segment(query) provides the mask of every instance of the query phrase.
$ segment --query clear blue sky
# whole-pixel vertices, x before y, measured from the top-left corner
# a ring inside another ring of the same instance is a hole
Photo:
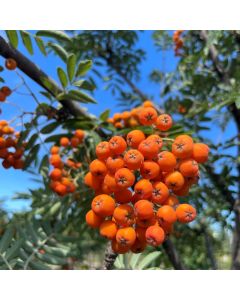
[[[177,60],[173,55],[173,51],[165,52],[165,54],[159,52],[154,48],[152,39],[151,38],[152,31],[144,31],[140,36],[139,46],[145,49],[146,53],[146,59],[141,66],[141,81],[137,82],[137,86],[147,94],[153,96],[154,101],[159,104],[161,101],[159,94],[160,89],[158,85],[149,81],[148,78],[150,71],[154,69],[160,69],[166,71],[174,70],[176,66]],[[17,201],[10,200],[15,192],[22,192],[26,191],[30,188],[35,188],[38,184],[31,180],[31,175],[26,172],[12,169],[6,171],[0,164],[0,199],[5,199],[4,205],[9,211],[16,210],[26,207],[26,203],[23,201]],[[119,107],[117,107],[117,103],[109,91],[105,91],[102,84],[94,93],[94,97],[98,101],[98,105],[88,105],[89,111],[97,116],[106,109],[111,108],[112,113],[119,111]],[[35,61],[39,67],[52,77],[57,80],[56,69],[57,66],[64,66],[60,59],[51,54],[46,57],[43,56],[35,46],[34,49],[34,55],[30,58]],[[31,97],[14,93],[9,99],[11,102],[16,104],[26,111],[33,111],[35,107],[35,104]],[[234,135],[236,130],[233,123],[230,123],[224,134],[224,138],[220,130],[214,125],[212,125],[211,131],[206,133],[206,137],[213,138],[215,142],[221,140],[222,138],[227,139]],[[12,120],[19,112],[18,108],[9,104],[3,104],[1,107],[3,112],[0,119]],[[9,86],[13,88],[20,82],[14,72],[4,71],[2,74]],[[26,79],[33,91],[39,95],[39,86],[29,79]],[[22,45],[20,45],[19,50],[29,57],[30,56]],[[4,63],[3,59],[0,57],[0,65]],[[45,100],[41,95],[39,98]],[[0,35],[4,33],[0,31]],[[232,151],[236,150],[228,150]]]

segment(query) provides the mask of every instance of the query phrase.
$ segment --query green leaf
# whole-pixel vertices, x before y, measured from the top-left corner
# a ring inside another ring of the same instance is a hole
[[[152,264],[161,254],[161,252],[157,251],[155,251],[151,253],[144,257],[141,261],[138,266],[139,269],[143,269]]]
[[[139,260],[142,255],[142,253],[137,253],[139,254],[132,254],[129,264],[132,269],[135,269],[137,264]]]
[[[58,76],[63,87],[64,88],[66,88],[68,84],[68,81],[67,76],[63,69],[60,67],[58,67],[57,70]]]
[[[26,31],[22,31],[21,29],[20,33],[23,43],[28,51],[32,56],[33,53],[33,48],[31,39],[30,34]]]
[[[49,165],[49,157],[47,153],[42,159],[40,165],[39,166],[39,170],[37,171],[41,172],[41,171],[44,167],[48,167]]]
[[[70,42],[71,40],[71,38],[63,31],[46,30],[41,30],[36,33],[37,36],[42,36],[52,38],[54,38],[60,41]]]
[[[60,139],[60,138],[65,137],[70,137],[70,135],[64,134],[60,134],[58,135],[52,135],[44,140],[45,143],[51,143],[49,142],[53,143],[51,142],[58,143]]]
[[[108,119],[110,114],[110,110],[108,109],[106,110],[102,113],[101,113],[99,117],[101,121],[102,120],[104,122]]]
[[[65,62],[67,62],[67,60],[68,54],[64,48],[57,44],[53,43],[48,43],[48,45],[55,53],[56,54]]]
[[[13,47],[17,48],[18,44],[18,36],[17,31],[13,30],[7,30],[5,31],[9,40]]]
[[[76,62],[76,58],[75,54],[71,54],[68,56],[67,63],[67,70],[70,83],[73,80],[75,72]]]
[[[5,258],[8,260],[10,260],[19,255],[18,254],[18,253],[22,245],[24,240],[22,239],[18,239],[20,240],[16,240],[13,244],[8,250],[6,253]]]
[[[34,38],[39,49],[44,56],[45,56],[47,55],[44,43],[41,38],[40,38],[36,36]]]
[[[122,255],[118,255],[117,259],[115,261],[114,266],[118,269],[126,269],[124,263],[124,256]]]
[[[237,109],[240,109],[240,97],[238,97],[235,101],[235,102]]]
[[[84,60],[86,61],[81,61],[78,66],[76,74],[77,78],[79,76],[83,76],[91,69],[92,65],[92,61],[90,60]]]
[[[0,82],[4,83],[5,81],[1,76],[0,78]]]
[[[60,209],[62,205],[62,203],[63,202],[59,201],[55,203],[54,203],[49,210],[47,214],[47,215],[51,217],[55,215]]]
[[[83,80],[80,80],[73,82],[73,85],[79,87],[81,87],[83,89],[93,91],[96,87],[95,85],[90,82],[86,80],[82,79]]]
[[[11,243],[12,239],[14,235],[14,229],[11,227],[7,229],[4,234],[0,241],[0,253],[2,253],[8,248]]]
[[[34,146],[30,151],[25,161],[24,165],[24,169],[26,170],[36,158],[39,150],[40,150],[40,145],[38,144]]]
[[[38,138],[38,134],[36,133],[32,135],[30,139],[29,139],[27,143],[26,150],[29,150],[31,147],[32,149],[32,147],[35,143]]]
[[[96,104],[97,103],[92,97],[85,93],[81,91],[77,90],[72,90],[68,93],[71,95],[73,95],[77,97],[77,99],[73,99],[84,103],[92,103]]]
[[[54,123],[51,123],[42,128],[40,132],[44,134],[46,134],[50,133],[56,129],[60,124],[61,123],[56,122],[52,122]]]

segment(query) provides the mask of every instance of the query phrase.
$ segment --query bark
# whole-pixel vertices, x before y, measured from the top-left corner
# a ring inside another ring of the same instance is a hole
[[[173,243],[170,239],[168,239],[163,243],[163,247],[169,259],[169,260],[172,264],[175,270],[184,270],[185,268],[181,261],[177,251]]]
[[[114,263],[118,255],[117,253],[113,252],[111,245],[110,241],[106,249],[105,254],[104,260],[102,268],[104,270],[112,270],[114,267]]]

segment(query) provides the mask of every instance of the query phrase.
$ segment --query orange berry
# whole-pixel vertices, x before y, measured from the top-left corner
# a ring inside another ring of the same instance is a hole
[[[143,107],[146,107],[144,108],[149,107],[153,107],[154,109],[154,103],[152,101],[148,100],[147,100],[143,102]]]
[[[9,70],[15,70],[17,66],[17,64],[15,60],[11,58],[7,58],[9,59],[6,59],[5,63],[5,67]]]
[[[98,190],[100,188],[101,184],[101,180],[97,177],[93,176],[94,175],[90,172],[89,172],[85,175],[84,180],[85,185],[86,185],[91,188],[95,190]]]
[[[172,195],[169,195],[169,196],[164,204],[167,205],[175,207],[175,206],[179,204],[179,201],[176,196]]]
[[[157,144],[158,146],[159,151],[162,147],[163,145],[163,143],[162,138],[159,136],[155,134],[148,136],[146,140],[151,140]]]
[[[139,114],[139,120],[142,125],[151,125],[155,123],[157,119],[157,112],[154,108],[150,107],[146,107],[141,110]]]
[[[16,147],[17,142],[16,141],[16,140],[11,137],[8,137],[6,140],[6,148],[15,147]]]
[[[181,161],[179,165],[179,170],[185,178],[186,177],[190,177],[195,176],[198,172],[199,171],[198,164],[195,160],[191,159],[186,159],[182,161]]]
[[[184,135],[179,135],[175,140],[172,145],[172,153],[178,158],[188,158],[192,156],[193,150],[193,141],[190,136]]]
[[[128,146],[130,146],[130,147],[135,149],[138,148],[139,144],[143,141],[145,140],[145,134],[140,130],[132,130],[134,131],[130,131],[127,135],[126,141],[127,141]]]
[[[114,123],[120,121],[121,119],[121,113],[116,113],[113,115],[113,119]]]
[[[83,130],[79,129],[77,129],[74,134],[76,138],[77,136],[78,140],[79,138],[80,144],[84,138],[85,134],[85,132]]]
[[[136,233],[136,237],[139,241],[144,242],[146,242],[146,236],[145,238],[146,228],[142,227],[136,227],[135,229]]]
[[[100,216],[103,217],[111,216],[113,214],[115,207],[115,200],[111,197],[110,196],[105,194],[103,194],[96,196],[92,201],[92,202],[91,206],[93,211]]]
[[[182,188],[178,190],[175,190],[174,193],[179,196],[188,196],[189,194],[190,184],[185,180],[184,184]]]
[[[157,162],[160,167],[161,171],[166,172],[168,172],[173,171],[177,164],[176,158],[171,152],[167,151],[163,151],[158,154],[158,160]]]
[[[120,168],[122,169],[117,170],[115,174],[115,179],[118,186],[122,188],[127,188],[133,185],[135,181],[135,176],[129,169],[125,168]]]
[[[134,188],[135,194],[137,198],[138,199],[147,199],[152,196],[153,187],[150,181],[146,179],[141,179],[135,184]]]
[[[139,123],[137,119],[133,117],[131,117],[127,122],[127,123],[129,126],[130,127],[135,127],[139,125]]]
[[[139,240],[138,241],[137,237],[134,243],[131,247],[131,251],[134,253],[139,253],[143,252],[146,247],[146,242],[143,242]]]
[[[69,138],[65,137],[62,137],[60,140],[60,145],[63,147],[68,147],[70,143]]]
[[[147,228],[150,226],[154,225],[156,224],[156,220],[155,217],[153,217],[149,219],[142,219],[136,218],[136,223],[138,227],[146,229]]]
[[[108,158],[111,154],[110,148],[109,147],[109,143],[105,141],[101,142],[96,146],[96,155],[98,158],[99,159],[103,159],[103,160]]]
[[[153,179],[157,177],[159,175],[160,169],[158,164],[152,161],[144,161],[141,167],[140,172],[142,177],[146,179]]]
[[[112,153],[116,155],[119,155],[125,151],[127,147],[126,141],[120,136],[115,136],[111,138],[109,142],[109,147]]]
[[[159,149],[158,145],[153,141],[151,140],[146,140],[148,139],[144,140],[139,144],[138,149],[141,152],[145,159],[151,159],[155,157],[158,153]]]
[[[70,142],[72,147],[75,148],[77,148],[81,142],[79,138],[77,137],[72,137]]]
[[[6,140],[2,137],[0,137],[0,149],[2,149],[6,147]]]
[[[147,244],[151,245],[152,246],[156,247],[162,244],[165,238],[165,234],[162,228],[157,225],[153,225],[153,226],[148,227],[146,231],[146,238]]]
[[[57,154],[53,154],[52,156],[51,154],[49,161],[50,159],[50,164],[56,168],[61,168],[62,166],[62,162],[61,157]]]
[[[0,89],[0,102],[4,102],[6,100],[6,96]]]
[[[8,150],[5,148],[1,149],[0,150],[0,158],[6,158],[8,155]]]
[[[126,227],[118,230],[116,236],[116,240],[120,245],[127,246],[132,246],[134,243],[136,239],[136,234],[135,230],[131,227]]]
[[[158,129],[162,131],[166,131],[170,129],[172,126],[173,122],[171,116],[167,114],[161,114],[157,119],[155,124]]]
[[[138,219],[145,220],[153,218],[154,216],[153,204],[150,201],[146,200],[140,200],[136,202],[134,206],[134,211],[135,215]]]
[[[2,166],[6,169],[8,169],[12,166],[11,163],[9,163],[5,158],[2,162]]]
[[[0,91],[4,93],[6,97],[10,96],[12,92],[10,88],[6,86],[4,86],[0,89],[2,90]]]
[[[58,154],[59,152],[59,147],[55,146],[53,146],[50,151],[51,154]]]
[[[107,189],[110,193],[114,192],[121,191],[121,187],[118,186],[114,175],[108,173],[104,178],[102,189],[103,187],[103,189],[107,187]]]
[[[67,193],[67,187],[64,185],[60,183],[56,185],[55,192],[60,196],[65,196]]]
[[[86,221],[86,222],[90,227],[94,228],[98,228],[102,222],[104,220],[101,217],[96,214],[93,210],[89,210],[86,215],[85,217]]]
[[[193,151],[192,156],[195,161],[199,163],[204,163],[208,160],[209,148],[206,144],[200,143],[196,143],[194,144],[193,145]]]
[[[157,214],[157,218],[160,225],[166,223],[174,223],[178,220],[177,219],[176,213],[172,206],[166,205],[164,205],[158,209]]]
[[[112,241],[112,249],[114,252],[119,254],[123,254],[128,252],[130,248],[128,245],[122,245],[119,243],[114,239]]]
[[[172,189],[173,191],[178,190],[182,188],[184,184],[184,178],[180,172],[176,171],[173,172],[168,174],[165,179],[165,183],[169,189]]]
[[[176,211],[176,215],[179,222],[184,223],[188,223],[193,221],[196,217],[196,209],[192,206],[188,204],[181,204],[177,207]]]
[[[124,111],[121,115],[122,119],[125,120],[129,119],[131,117],[131,113],[128,111]]]
[[[114,127],[120,129],[124,128],[123,127],[123,124],[120,122],[116,122],[115,124],[114,122]]]
[[[113,216],[115,220],[118,225],[126,227],[131,226],[134,222],[134,212],[133,207],[127,204],[120,204],[119,206],[115,208],[113,215]]]
[[[189,186],[195,184],[199,181],[200,175],[199,171],[196,175],[189,177],[185,177],[185,180],[186,182]]]
[[[101,235],[106,238],[111,240],[115,238],[117,231],[117,226],[115,222],[110,220],[107,220],[102,222],[99,228],[100,235]]]
[[[90,171],[93,175],[94,176],[99,178],[103,178],[107,173],[107,169],[106,164],[102,161],[98,159],[96,159],[91,162],[89,167]]]
[[[132,149],[132,150],[127,151],[124,156],[124,161],[126,165],[126,167],[130,169],[131,170],[136,170],[140,168],[144,161],[144,158],[141,152],[137,151],[139,150]]]
[[[127,189],[123,189],[123,190],[115,192],[114,195],[116,202],[120,203],[124,204],[122,203],[127,203],[131,201],[132,197],[132,193],[131,191]]]
[[[156,182],[154,183],[153,184],[153,189],[151,199],[153,203],[160,204],[164,204],[169,196],[169,191],[167,186],[162,182]]]
[[[24,161],[21,159],[16,159],[13,163],[14,170],[15,169],[23,169],[24,167]]]
[[[111,157],[111,156],[107,158],[106,163],[107,170],[112,174],[115,174],[117,170],[118,170],[124,167],[124,161],[122,157],[121,156]]]
[[[55,169],[51,171],[50,176],[51,179],[57,181],[55,180],[60,180],[62,176],[62,171],[60,169],[56,168]]]

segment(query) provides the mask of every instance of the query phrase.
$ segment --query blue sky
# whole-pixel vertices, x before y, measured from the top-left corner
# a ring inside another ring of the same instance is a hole
[[[177,60],[174,56],[173,51],[169,51],[164,53],[157,51],[154,47],[151,37],[152,31],[145,31],[140,34],[139,46],[145,49],[146,53],[146,59],[141,65],[141,81],[137,82],[137,85],[144,93],[152,96],[156,103],[162,103],[159,94],[160,90],[159,85],[152,83],[148,80],[149,73],[154,69],[160,69],[166,71],[172,71],[176,66]],[[6,199],[4,206],[9,210],[16,210],[26,207],[25,201],[17,201],[10,200],[15,192],[22,192],[26,191],[30,188],[34,188],[38,184],[31,180],[32,176],[25,172],[13,169],[5,170],[0,164],[0,199]],[[94,93],[94,97],[98,101],[98,105],[88,105],[89,112],[90,112],[98,116],[102,112],[110,107],[112,113],[119,111],[119,107],[117,107],[117,102],[111,94],[110,92],[103,89],[104,85],[102,83]],[[46,57],[45,58],[35,46],[34,48],[34,54],[31,58],[39,67],[56,80],[57,80],[56,67],[59,66],[64,66],[60,59],[51,54]],[[9,101],[21,107],[25,111],[33,111],[36,105],[31,97],[14,93],[9,97]],[[0,118],[10,120],[19,114],[19,109],[16,107],[9,104],[2,104],[1,108],[3,112]],[[15,72],[5,71],[2,74],[6,81],[6,84],[13,88],[20,82]],[[214,138],[214,142],[221,140],[223,137],[222,133],[214,124],[209,132],[205,132],[207,137],[211,139]],[[236,131],[234,124],[230,123],[224,133],[224,137],[226,139],[230,138]],[[26,79],[34,92],[39,96],[39,86],[29,79]],[[30,56],[22,45],[20,45],[19,50],[29,57]],[[3,59],[0,57],[0,65],[4,63]],[[0,31],[0,35],[4,33]],[[24,92],[22,88],[20,92]],[[228,151],[236,151],[232,149]]]

